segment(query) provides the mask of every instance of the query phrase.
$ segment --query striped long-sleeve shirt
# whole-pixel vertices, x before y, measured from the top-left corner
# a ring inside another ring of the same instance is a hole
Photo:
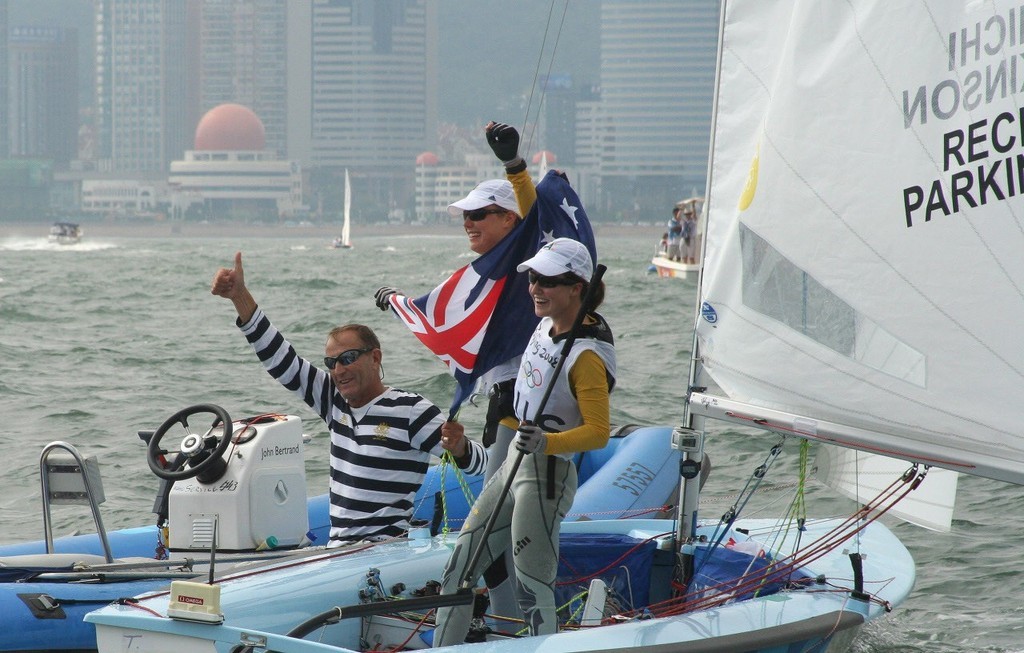
[[[271,376],[296,394],[324,420],[331,435],[330,464],[330,539],[337,542],[400,535],[409,528],[415,494],[423,482],[432,455],[442,455],[440,426],[445,422],[441,411],[431,402],[418,394],[390,388],[364,406],[354,408],[342,397],[327,373],[301,357],[258,308],[247,323],[238,325]]]

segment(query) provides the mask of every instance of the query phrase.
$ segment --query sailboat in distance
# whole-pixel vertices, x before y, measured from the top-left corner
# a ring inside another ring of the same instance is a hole
[[[351,188],[349,172],[346,167],[344,177],[344,192],[343,215],[343,223],[341,235],[333,241],[331,247],[337,249],[348,249],[352,248],[350,232],[351,228]]]

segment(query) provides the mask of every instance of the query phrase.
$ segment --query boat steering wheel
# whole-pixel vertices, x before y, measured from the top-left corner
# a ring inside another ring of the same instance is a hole
[[[224,454],[231,441],[232,429],[232,420],[224,408],[213,404],[197,404],[179,411],[166,420],[153,434],[149,441],[147,451],[147,461],[151,470],[159,478],[172,481],[182,480],[202,475],[199,482],[212,482],[220,478],[226,465]],[[185,428],[186,435],[180,443],[179,450],[184,456],[183,462],[173,469],[166,469],[161,461],[161,457],[170,452],[161,448],[160,444],[163,437],[177,423]],[[193,434],[189,429],[188,418],[203,413],[212,413],[216,417],[206,435]],[[214,430],[220,423],[222,431],[219,437],[212,434]]]

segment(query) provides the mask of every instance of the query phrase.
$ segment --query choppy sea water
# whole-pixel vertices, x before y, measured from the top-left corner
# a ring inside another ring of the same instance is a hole
[[[313,440],[307,454],[307,476],[311,494],[327,491],[327,435],[319,419],[266,375],[235,327],[231,303],[208,293],[213,273],[241,249],[247,282],[261,306],[304,356],[321,357],[326,332],[338,323],[361,322],[374,327],[383,342],[386,383],[422,393],[446,407],[454,385],[444,368],[394,319],[376,309],[371,298],[376,287],[392,284],[413,295],[424,293],[470,259],[464,237],[454,228],[449,235],[357,238],[353,250],[328,250],[325,239],[299,236],[284,238],[88,238],[74,246],[51,245],[42,237],[0,238],[0,443],[4,468],[0,478],[0,543],[42,539],[37,455],[49,441],[65,440],[100,459],[107,501],[101,508],[107,529],[147,524],[157,481],[148,470],[138,430],[153,429],[177,410],[198,403],[219,403],[235,418],[279,410],[299,415]],[[858,652],[1024,651],[1024,494],[1016,486],[962,477],[952,533],[931,533],[911,525],[887,522],[913,553],[918,565],[917,585],[912,597],[884,620],[866,628],[852,649]],[[612,403],[614,423],[678,424],[688,371],[696,284],[660,278],[647,273],[651,236],[604,236],[598,229],[598,245],[608,290],[602,312],[614,328],[620,375]],[[777,438],[720,426],[712,429],[706,446],[714,467],[703,506],[704,516],[718,518]],[[850,509],[846,503],[812,483],[809,511],[818,516]],[[83,510],[55,509],[55,531],[59,534],[92,527]],[[483,409],[467,405],[460,416],[472,433],[482,425]],[[784,468],[794,468],[797,442],[789,443]],[[766,495],[762,507],[785,503],[786,497]]]

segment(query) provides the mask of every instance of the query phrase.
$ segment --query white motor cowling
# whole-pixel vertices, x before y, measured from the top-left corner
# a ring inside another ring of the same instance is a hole
[[[304,451],[301,420],[298,416],[266,415],[258,418],[234,421],[231,442],[224,455],[227,465],[225,474],[212,483],[201,483],[197,477],[176,481],[168,496],[168,545],[171,550],[210,550],[216,525],[217,550],[230,551],[254,550],[276,540],[276,546],[298,546],[309,529],[308,522]]]

